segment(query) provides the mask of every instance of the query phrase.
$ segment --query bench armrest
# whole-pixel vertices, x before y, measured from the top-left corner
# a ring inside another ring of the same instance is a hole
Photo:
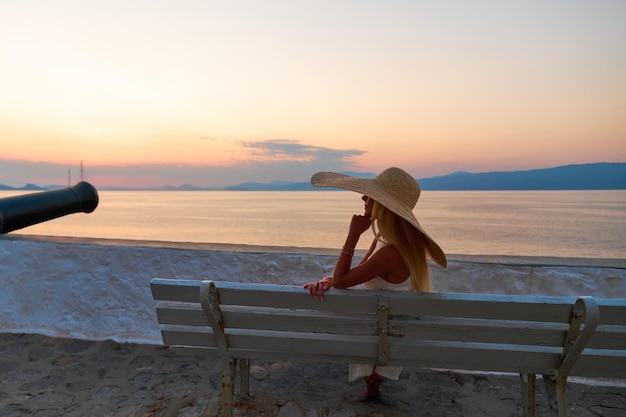
[[[595,331],[598,324],[600,315],[597,303],[592,297],[579,297],[576,301],[572,309],[568,331],[564,343],[563,353],[558,368],[558,373],[559,377],[567,377],[572,367],[584,349],[587,343]]]
[[[223,317],[220,306],[218,294],[217,290],[213,281],[201,281],[199,289],[199,296],[202,308],[208,321],[212,328],[216,338],[216,342],[223,358],[228,357],[228,346],[225,335]]]

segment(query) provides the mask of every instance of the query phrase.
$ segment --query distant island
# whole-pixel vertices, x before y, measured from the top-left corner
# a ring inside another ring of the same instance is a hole
[[[626,163],[592,163],[588,164],[569,165],[542,169],[477,173],[457,172],[446,175],[426,178],[417,178],[423,190],[453,190],[457,191],[466,190],[621,190],[626,189]],[[187,184],[179,186],[168,186],[156,188],[143,188],[143,190],[184,191],[304,191],[320,190],[311,186],[309,182],[292,182],[284,180],[267,183],[248,182],[237,185],[221,187],[199,187]],[[52,189],[63,188],[63,186],[39,186],[32,184],[17,188],[0,184],[0,190],[9,190],[40,191]],[[364,177],[374,177],[375,173],[362,173],[346,172],[346,174]],[[129,190],[132,188],[97,187],[101,190]]]
[[[591,164],[570,165],[551,168],[519,171],[478,173],[458,172],[444,176],[427,178],[419,180],[423,189],[432,190],[597,190],[626,189],[626,163],[595,163]]]

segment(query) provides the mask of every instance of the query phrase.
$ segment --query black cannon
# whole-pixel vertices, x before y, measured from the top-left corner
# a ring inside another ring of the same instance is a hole
[[[9,232],[66,215],[79,212],[89,213],[95,210],[99,201],[97,190],[89,183],[82,181],[71,187],[0,199],[0,233],[4,234]]]

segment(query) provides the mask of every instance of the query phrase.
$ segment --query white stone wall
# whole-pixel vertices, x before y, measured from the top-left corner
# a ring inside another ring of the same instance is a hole
[[[161,344],[149,283],[153,277],[217,280],[300,285],[331,274],[336,258],[335,251],[285,248],[249,248],[231,247],[209,248],[205,245],[188,245],[147,242],[105,242],[82,239],[13,237],[0,236],[0,332],[36,333],[52,336],[99,340],[110,339],[118,341]],[[508,258],[449,256],[449,266],[445,271],[436,266],[432,267],[434,290],[440,292],[465,292],[570,296],[591,295],[600,298],[626,298],[626,269],[621,261],[609,262],[610,266],[597,266],[603,262],[587,262],[592,266],[585,266],[585,261],[524,258]]]

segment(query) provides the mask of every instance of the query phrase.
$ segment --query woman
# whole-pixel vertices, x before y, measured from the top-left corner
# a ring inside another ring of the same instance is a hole
[[[413,211],[420,195],[420,186],[413,177],[401,169],[393,167],[387,169],[372,179],[360,178],[329,172],[317,172],[311,179],[312,186],[341,188],[362,194],[365,205],[363,215],[353,215],[347,237],[336,263],[333,275],[304,286],[312,297],[323,299],[324,292],[332,288],[344,289],[361,284],[367,289],[428,292],[432,290],[429,267],[426,260],[428,256],[443,268],[447,265],[446,257],[442,250],[424,230],[414,216]],[[379,366],[354,364],[350,366],[349,380],[353,381],[360,377],[365,378],[367,387],[366,396],[370,398],[379,396],[379,386],[383,376],[397,381],[402,367]],[[362,234],[371,227],[374,233],[374,237],[368,252],[356,266],[352,268],[352,260],[355,248]]]

